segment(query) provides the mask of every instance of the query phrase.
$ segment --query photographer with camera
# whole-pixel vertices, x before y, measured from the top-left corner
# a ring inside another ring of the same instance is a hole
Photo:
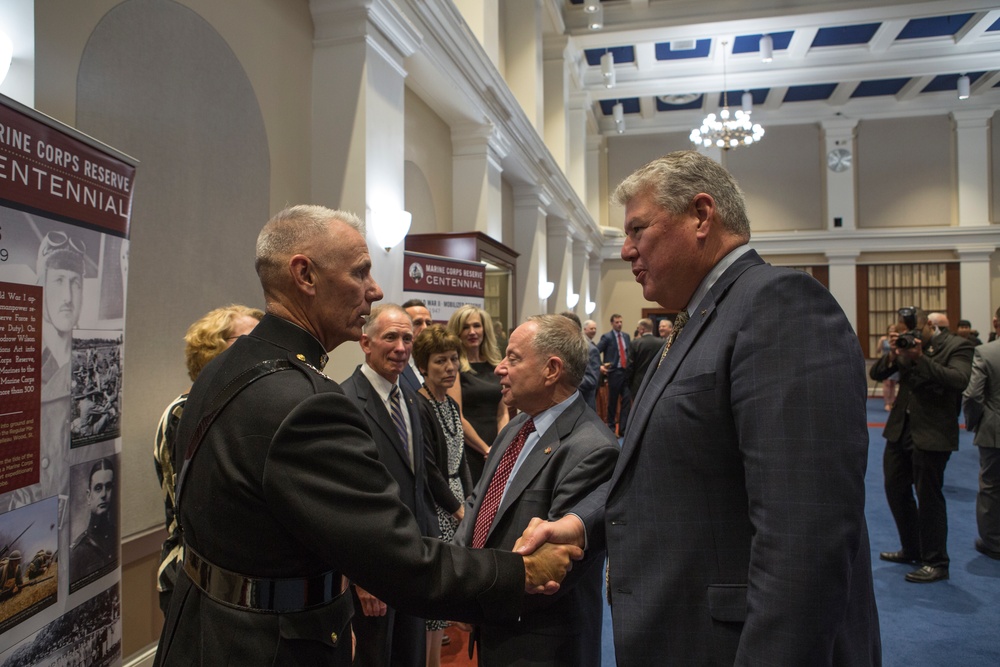
[[[962,393],[969,381],[974,347],[969,341],[948,331],[948,318],[942,313],[926,313],[914,306],[898,309],[899,319],[895,333],[890,334],[890,352],[877,360],[869,372],[872,380],[881,381],[899,372],[899,391],[883,432],[886,442],[883,463],[886,497],[900,536],[901,550],[880,553],[880,559],[892,562],[922,565],[906,575],[905,580],[916,583],[930,583],[948,578],[947,523],[945,500],[942,492],[944,471],[952,451],[958,450],[958,421]]]

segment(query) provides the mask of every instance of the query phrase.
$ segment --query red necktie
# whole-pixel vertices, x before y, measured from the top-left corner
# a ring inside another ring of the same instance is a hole
[[[626,354],[623,337],[620,332],[616,332],[618,343],[620,359],[620,364],[622,368],[626,368]]]
[[[517,434],[511,444],[504,452],[496,470],[489,484],[487,491],[476,520],[472,545],[473,548],[483,548],[491,525],[501,502],[504,490],[518,456],[523,448],[527,438],[535,429],[533,419],[529,417]]]

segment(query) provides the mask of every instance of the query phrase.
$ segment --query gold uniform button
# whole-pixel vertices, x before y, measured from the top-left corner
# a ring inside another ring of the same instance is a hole
[[[336,645],[338,641],[338,635],[336,632],[332,632],[330,636],[331,642]]]
[[[296,357],[299,360],[305,363],[306,359],[305,355],[301,354],[297,354]]]

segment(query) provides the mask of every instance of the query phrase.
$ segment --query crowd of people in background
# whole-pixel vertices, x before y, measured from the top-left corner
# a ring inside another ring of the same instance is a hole
[[[868,439],[863,357],[848,319],[828,291],[803,272],[769,266],[752,250],[743,194],[725,169],[697,152],[680,150],[643,166],[618,186],[613,199],[625,208],[623,259],[629,262],[646,299],[663,309],[625,334],[623,316],[611,314],[608,332],[572,313],[530,316],[508,332],[482,307],[466,304],[438,323],[421,300],[373,306],[383,295],[371,276],[363,222],[349,213],[311,206],[286,208],[265,225],[258,239],[256,264],[267,304],[266,312],[234,306],[209,313],[188,330],[188,364],[193,387],[167,406],[157,432],[156,457],[169,530],[159,580],[165,623],[156,665],[212,662],[437,666],[449,622],[469,631],[480,665],[601,665],[602,588],[611,604],[618,665],[741,663],[879,665],[882,655],[864,510]],[[883,560],[917,566],[905,580],[925,584],[948,578],[947,523],[942,488],[946,463],[957,446],[959,406],[982,454],[976,550],[1000,559],[1000,440],[1000,342],[983,343],[964,319],[952,334],[946,315],[906,306],[881,339],[870,377],[882,385],[886,411],[885,492],[900,535],[900,550],[879,553]],[[329,350],[358,340],[365,359],[340,386],[324,373]],[[789,329],[826,332],[823,347],[783,335]],[[813,400],[816,377],[823,380],[824,401]]]

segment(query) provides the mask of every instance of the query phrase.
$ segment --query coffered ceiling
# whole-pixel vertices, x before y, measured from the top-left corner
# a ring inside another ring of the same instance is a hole
[[[783,0],[601,0],[602,28],[590,28],[594,15],[585,10],[585,0],[550,0],[550,16],[557,10],[563,33],[572,36],[578,86],[587,92],[600,132],[610,135],[618,132],[611,111],[618,101],[623,105],[625,133],[688,132],[709,112],[723,107],[726,92],[729,106],[739,108],[744,91],[751,92],[755,121],[768,125],[810,122],[840,116],[848,118],[883,118],[944,113],[962,109],[1000,109],[1000,1],[954,0],[928,2]],[[614,86],[607,88],[600,57],[610,50],[614,59]],[[955,89],[961,75],[970,77],[970,98],[959,101]],[[761,36],[769,35],[773,44],[773,60],[762,63]]]

